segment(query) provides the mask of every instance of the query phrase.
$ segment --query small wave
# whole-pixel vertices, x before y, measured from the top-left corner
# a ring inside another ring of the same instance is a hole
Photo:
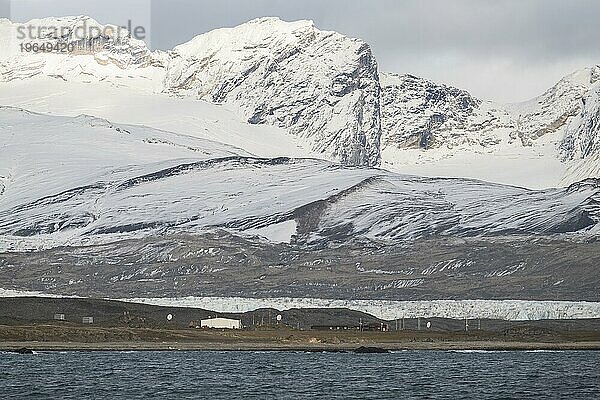
[[[564,352],[564,350],[557,350],[539,349],[535,349],[533,350],[526,350],[523,352],[528,353],[557,353]]]
[[[498,353],[503,351],[496,350],[492,350],[474,349],[464,349],[460,350],[449,350],[446,352],[457,353]]]

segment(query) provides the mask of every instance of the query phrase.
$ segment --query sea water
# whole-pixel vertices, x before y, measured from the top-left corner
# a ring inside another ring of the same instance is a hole
[[[41,352],[30,355],[0,353],[0,399],[193,399],[199,398],[222,399],[290,399],[318,397],[322,399],[418,399],[600,399],[600,352],[588,351],[526,352],[521,351],[495,352],[407,351],[384,354],[207,351],[99,352],[74,351],[70,352]]]

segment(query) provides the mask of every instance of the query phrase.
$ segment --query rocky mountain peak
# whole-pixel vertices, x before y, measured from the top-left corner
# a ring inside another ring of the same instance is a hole
[[[269,53],[277,49],[304,44],[306,40],[315,40],[318,31],[312,21],[304,20],[289,22],[284,21],[276,17],[264,17],[252,20],[232,28],[219,28],[203,34],[198,35],[188,42],[179,45],[174,48],[175,53],[182,56],[194,56],[200,53],[209,53],[218,51],[223,54],[244,50],[253,50],[257,52]]]
[[[400,148],[416,147],[425,149],[441,145],[444,140],[444,132],[460,129],[466,130],[470,119],[476,112],[482,101],[472,96],[466,91],[449,86],[437,84],[422,78],[407,74],[403,75],[382,73],[381,80],[383,103],[382,119],[383,131],[383,146],[394,146]]]
[[[218,103],[229,103],[241,109],[251,124],[270,124],[285,128],[307,141],[311,149],[344,164],[359,165],[378,165],[380,158],[379,145],[381,132],[380,119],[380,92],[377,64],[369,46],[361,40],[349,38],[338,33],[317,30],[310,21],[285,22],[275,18],[260,18],[234,28],[219,29],[199,36],[173,50],[165,81],[165,91],[181,95],[192,96]]]
[[[586,157],[597,151],[600,147],[598,136],[598,121],[600,114],[598,106],[598,99],[600,87],[600,66],[591,66],[577,71],[564,77],[553,86],[541,95],[529,101],[507,106],[516,122],[516,132],[522,140],[525,145],[531,145],[538,139],[547,135],[560,134],[559,155],[564,160],[569,160]]]
[[[588,88],[595,83],[600,80],[600,65],[595,65],[580,69],[564,77],[558,82],[556,86],[579,86],[584,88]]]

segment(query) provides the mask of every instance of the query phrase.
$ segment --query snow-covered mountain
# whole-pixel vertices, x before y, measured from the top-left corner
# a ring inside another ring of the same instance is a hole
[[[77,56],[89,56],[88,60],[103,66],[115,66],[122,70],[149,66],[155,59],[144,42],[131,37],[125,29],[112,25],[102,25],[90,17],[82,16],[78,17],[47,18],[32,20],[25,24],[14,24],[6,19],[0,19],[0,42],[2,46],[0,53],[0,82],[27,78],[40,74],[70,78],[86,73],[84,65],[78,65],[85,57],[61,57],[59,62],[56,56],[62,53]],[[38,46],[38,50],[21,48],[21,44],[34,45]],[[39,50],[41,44],[52,50]]]
[[[362,41],[318,30],[308,21],[288,23],[275,18],[260,18],[234,28],[222,29],[203,34],[169,52],[150,52],[142,42],[84,16],[30,21],[29,25],[61,28],[61,36],[43,35],[39,40],[73,45],[77,51],[67,54],[21,52],[12,43],[19,25],[0,20],[1,39],[6,45],[0,58],[0,102],[38,111],[78,116],[73,119],[40,115],[13,108],[1,109],[4,140],[2,167],[1,227],[9,246],[40,246],[76,243],[114,233],[158,233],[170,228],[187,232],[221,227],[239,232],[278,235],[301,244],[315,244],[359,238],[387,243],[442,235],[460,237],[510,234],[552,234],[597,231],[597,180],[572,183],[598,174],[598,66],[566,77],[540,97],[526,103],[502,107],[476,98],[464,91],[408,75],[380,74],[369,47]],[[464,168],[488,174],[477,167],[479,161],[500,172],[498,160],[519,165],[531,163],[533,158],[565,167],[558,170],[571,176],[559,190],[534,191],[461,179],[428,179],[365,168],[352,169],[322,161],[303,159],[317,155],[357,167],[379,163],[381,135],[385,167],[415,175],[440,175],[449,160],[458,164],[461,177],[473,177]],[[100,35],[81,39],[74,34],[81,26]],[[197,185],[200,176],[211,186],[200,190]],[[187,202],[175,201],[184,193]],[[230,178],[222,189],[224,175]],[[249,172],[266,172],[253,177]],[[58,153],[45,154],[54,147]],[[141,199],[137,207],[127,207]]]
[[[437,147],[452,148],[463,145],[474,145],[492,148],[503,142],[510,144],[517,143],[524,147],[534,146],[536,141],[545,136],[560,133],[560,156],[564,159],[584,158],[598,153],[597,136],[598,104],[597,100],[600,87],[597,83],[600,79],[600,66],[594,66],[576,72],[564,78],[539,97],[523,103],[500,105],[474,98],[466,91],[432,82],[409,75],[381,74],[381,81],[383,101],[383,147],[392,146],[403,148],[419,147],[425,149]]]
[[[85,16],[30,21],[32,26],[55,26],[64,31],[56,37],[47,33],[33,42],[73,46],[72,53],[22,52],[15,39],[19,25],[0,19],[0,281],[0,285],[70,294],[105,296],[300,296],[377,299],[500,298],[598,300],[597,274],[600,221],[599,66],[588,68],[568,76],[538,98],[520,104],[500,105],[474,97],[466,91],[413,76],[380,73],[369,46],[360,40],[316,29],[310,21],[287,23],[275,18],[261,18],[236,27],[208,32],[167,52],[150,52],[145,44]],[[75,34],[82,27],[103,33],[82,38]]]
[[[588,177],[600,177],[600,154],[598,150],[598,78],[600,66],[594,66],[576,72],[564,78],[541,96],[523,103],[502,105],[474,98],[468,92],[407,75],[382,74],[382,157],[391,169],[428,175],[481,177],[481,170],[488,180],[532,187],[532,181],[545,182],[542,186],[563,186]],[[495,175],[494,171],[517,171],[523,179],[510,172],[506,175]]]
[[[503,127],[502,120],[508,121],[508,114],[499,109],[494,109],[491,104],[475,98],[465,91],[450,86],[442,85],[410,75],[402,75],[381,73],[380,77],[382,92],[382,129],[384,133],[382,147],[411,148],[429,149],[439,147],[450,149],[462,145],[492,145],[498,143],[499,137],[490,134]]]
[[[132,85],[128,81],[138,78],[148,80],[142,84],[146,89],[174,96],[185,96],[218,104],[227,103],[239,110],[249,124],[269,124],[287,129],[305,142],[309,150],[348,165],[377,165],[380,160],[380,94],[377,65],[368,45],[360,40],[348,38],[335,32],[320,31],[309,21],[287,23],[275,18],[263,18],[251,21],[236,28],[216,30],[199,36],[167,53],[161,52],[150,53],[143,42],[126,37],[101,35],[79,40],[72,39],[74,32],[94,32],[90,27],[106,33],[107,28],[87,17],[71,17],[54,20],[69,33],[50,42],[74,44],[77,51],[68,54],[48,53],[34,54],[20,51],[14,43],[9,54],[0,55],[0,82],[31,78],[40,75],[76,82],[94,83],[109,82],[114,85]],[[5,42],[16,37],[19,25],[2,20],[2,34]],[[54,19],[32,20],[27,25],[52,27]],[[39,42],[51,40],[45,36]],[[77,31],[83,25],[87,30]]]
[[[255,157],[242,150],[214,142],[139,126],[114,124],[106,120],[85,116],[71,118],[47,116],[13,108],[0,108],[0,135],[3,145],[0,149],[0,232],[4,249],[39,248],[109,242],[126,238],[171,233],[197,234],[223,228],[237,234],[270,236],[273,231],[287,231],[287,241],[303,246],[333,245],[362,240],[390,244],[432,237],[482,237],[512,235],[571,235],[594,238],[600,228],[600,182],[590,179],[567,188],[536,191],[463,179],[424,178],[397,174],[378,169],[346,167],[321,160]]]
[[[584,159],[600,153],[600,65],[582,70],[565,78],[553,89],[556,90],[561,85],[570,88],[572,92],[571,96],[565,95],[572,98],[572,102],[563,115],[573,116],[566,124],[566,134],[561,145],[561,154],[565,159],[572,160],[578,158]],[[564,118],[558,117],[556,124],[560,123]]]
[[[562,189],[532,190],[465,179],[429,178],[399,174],[375,168],[352,167],[313,158],[257,157],[235,147],[213,141],[136,125],[122,125],[92,116],[60,117],[33,113],[17,108],[1,107],[0,118],[0,287],[36,290],[64,295],[136,297],[219,296],[416,300],[481,298],[492,299],[556,299],[597,301],[600,218],[600,183],[592,178]]]
[[[47,35],[37,41],[73,44],[78,51],[67,54],[20,52],[15,41],[17,25],[5,20],[0,20],[0,87],[0,102],[42,112],[51,112],[74,116],[84,113],[123,123],[137,123],[219,141],[243,148],[258,156],[315,156],[349,165],[379,165],[394,171],[429,176],[466,177],[534,188],[566,186],[579,180],[600,176],[600,157],[598,127],[599,66],[590,67],[566,77],[539,97],[525,103],[502,105],[475,98],[466,91],[412,76],[380,73],[368,44],[334,32],[320,31],[309,21],[285,22],[275,18],[260,18],[234,28],[220,29],[200,35],[168,52],[150,52],[142,42],[131,38],[123,31],[115,32],[87,17],[33,20],[27,25],[64,27],[66,33],[55,39]],[[224,126],[216,136],[214,126],[197,122],[211,118],[197,107],[177,108],[178,101],[189,105],[210,102],[237,113],[238,124],[246,123],[248,135],[228,132]],[[74,35],[81,26],[97,28],[102,34],[82,40]],[[127,99],[139,95],[152,100],[137,106]],[[159,117],[152,107],[169,109],[170,118]],[[110,87],[110,99],[101,105],[97,99],[106,95]],[[255,129],[249,125],[280,127]],[[85,102],[78,100],[81,93],[87,93]]]
[[[237,27],[217,30],[196,37],[189,42],[176,47],[170,54],[165,81],[165,91],[182,95],[188,95],[218,103],[227,102],[240,108],[251,124],[267,123],[289,129],[292,133],[311,140],[312,150],[329,155],[344,164],[376,166],[380,161],[379,144],[381,132],[380,121],[380,93],[377,64],[369,46],[363,41],[346,37],[338,33],[317,30],[311,21],[284,22],[277,18],[260,18]]]

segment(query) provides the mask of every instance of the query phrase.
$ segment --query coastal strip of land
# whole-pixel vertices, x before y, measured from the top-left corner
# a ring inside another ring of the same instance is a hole
[[[373,347],[391,351],[408,350],[600,350],[600,331],[577,331],[565,332],[537,329],[533,326],[499,332],[478,330],[467,332],[401,330],[395,331],[308,330],[291,329],[285,326],[265,326],[255,329],[246,328],[242,330],[182,328],[110,326],[91,326],[69,323],[38,323],[25,325],[0,325],[0,350],[12,351],[24,348],[40,351],[109,350],[201,350],[224,351],[295,351],[328,352],[353,351],[360,347]]]
[[[155,306],[98,299],[56,298],[0,298],[0,351],[13,351],[24,349],[35,351],[154,350],[261,351],[291,351],[332,352],[353,351],[362,346],[392,351],[412,350],[600,350],[600,319],[514,321],[477,319],[463,320],[436,318],[408,319],[385,321],[368,314],[346,309],[292,309],[288,310],[260,309],[241,314],[226,314],[202,309]],[[206,328],[203,321],[218,317],[237,322],[240,329],[222,329]]]

